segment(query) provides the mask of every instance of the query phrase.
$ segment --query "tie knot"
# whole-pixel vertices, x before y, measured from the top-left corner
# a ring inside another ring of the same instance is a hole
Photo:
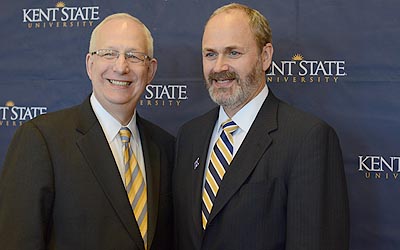
[[[235,122],[230,119],[229,119],[223,123],[221,124],[223,125],[221,125],[224,131],[231,134],[236,131],[239,127]]]
[[[119,132],[121,139],[123,143],[128,143],[130,142],[131,132],[128,127],[122,127]]]

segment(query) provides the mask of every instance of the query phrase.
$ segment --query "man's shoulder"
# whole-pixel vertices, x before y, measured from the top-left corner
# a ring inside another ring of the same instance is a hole
[[[214,125],[215,122],[218,117],[219,106],[210,110],[205,113],[195,117],[184,123],[181,127],[181,129],[191,129],[204,126],[205,125],[210,123]]]
[[[27,122],[26,121],[27,125],[34,125],[39,127],[44,126],[60,126],[62,127],[73,121],[75,121],[77,116],[79,112],[78,112],[80,105],[70,107],[66,108],[40,115]]]
[[[166,130],[158,125],[144,118],[140,117],[139,116],[138,121],[139,130],[142,130],[141,133],[146,133],[146,135],[151,137],[154,138],[162,139],[168,141],[174,141],[175,137]]]
[[[277,116],[278,132],[284,134],[290,134],[294,138],[297,136],[304,136],[316,133],[320,135],[330,133],[332,132],[336,134],[335,129],[326,121],[324,119],[313,113],[308,111],[289,104],[283,101],[280,101],[278,109]]]
[[[279,110],[278,117],[280,120],[284,120],[288,122],[299,124],[302,124],[310,126],[317,124],[321,124],[327,126],[329,126],[323,119],[317,116],[317,115],[310,112],[294,106],[286,103],[285,102],[281,102],[279,106]]]

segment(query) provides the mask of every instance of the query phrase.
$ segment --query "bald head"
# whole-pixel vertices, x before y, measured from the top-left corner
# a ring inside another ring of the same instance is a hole
[[[89,52],[96,51],[94,50],[101,49],[97,47],[97,46],[100,34],[103,29],[103,27],[107,25],[108,23],[113,22],[117,20],[123,21],[124,20],[128,22],[134,22],[139,25],[137,27],[143,31],[143,34],[146,40],[146,45],[147,49],[144,52],[151,57],[153,57],[154,52],[153,45],[153,39],[151,33],[145,25],[138,19],[126,13],[118,13],[109,16],[104,19],[100,24],[98,24],[92,32],[90,40],[89,48]]]

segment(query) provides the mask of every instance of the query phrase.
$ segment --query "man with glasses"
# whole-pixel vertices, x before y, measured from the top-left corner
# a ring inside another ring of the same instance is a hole
[[[146,86],[153,80],[157,67],[157,61],[153,56],[153,40],[149,31],[139,20],[127,14],[120,13],[109,16],[93,30],[90,42],[89,52],[86,57],[86,71],[92,83],[93,92],[81,105],[42,116],[27,122],[18,129],[9,147],[0,181],[0,245],[3,250],[26,249],[94,249],[98,250],[125,249],[171,249],[172,229],[172,213],[170,176],[173,162],[174,137],[155,125],[141,118],[136,111],[136,105]]]

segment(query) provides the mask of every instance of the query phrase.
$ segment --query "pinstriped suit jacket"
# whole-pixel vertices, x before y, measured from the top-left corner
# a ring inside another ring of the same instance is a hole
[[[225,175],[216,198],[209,220],[208,226],[204,232],[201,225],[201,204],[203,175],[206,164],[207,151],[212,131],[218,115],[217,108],[185,124],[180,130],[177,141],[176,162],[173,177],[173,193],[174,201],[176,250],[333,250],[347,250],[349,242],[349,217],[347,191],[340,145],[336,134],[333,129],[324,122],[294,108],[279,100],[270,92],[247,135]],[[194,169],[194,162],[198,159],[199,166]]]

